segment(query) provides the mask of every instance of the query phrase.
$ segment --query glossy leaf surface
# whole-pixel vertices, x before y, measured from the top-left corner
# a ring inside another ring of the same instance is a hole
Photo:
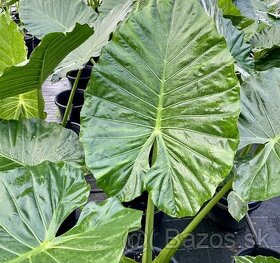
[[[0,219],[0,261],[4,263],[19,262],[47,263],[68,262],[79,262],[82,258],[83,262],[105,263],[119,263],[125,243],[126,237],[129,231],[139,226],[142,212],[124,208],[115,199],[111,199],[106,202],[98,204],[90,203],[84,207],[76,226],[61,236],[56,237],[57,230],[68,215],[76,208],[86,204],[89,193],[89,188],[80,170],[65,164],[58,164],[45,163],[34,167],[24,167],[0,173],[1,204]]]
[[[28,165],[36,165],[46,161],[57,162],[62,161],[82,164],[84,157],[83,150],[79,142],[78,136],[73,132],[62,127],[57,124],[44,122],[39,120],[24,120],[20,121],[0,121],[0,171],[5,171],[17,167]]]
[[[6,69],[0,79],[0,99],[3,99],[21,94],[40,89],[43,83],[56,67],[72,50],[76,48],[88,38],[94,32],[86,25],[82,26],[77,24],[75,28],[72,32],[64,34],[65,33],[56,33],[48,34],[34,51],[31,56],[29,62],[24,65],[10,67]]]
[[[265,145],[253,159],[239,166],[238,171],[238,178],[234,185],[234,189],[244,201],[262,201],[280,195],[280,136],[279,110],[280,94],[280,69],[274,69],[258,73],[246,81],[242,87],[241,91],[242,111],[239,122],[241,138],[240,148],[253,143],[260,144]]]
[[[171,0],[153,0],[141,10],[132,14],[129,18],[115,33],[112,40],[103,50],[101,57],[93,72],[92,80],[88,87],[85,104],[82,113],[82,126],[81,137],[85,147],[87,165],[96,177],[100,186],[110,195],[115,195],[123,201],[129,201],[140,195],[145,190],[151,191],[153,201],[158,208],[173,216],[183,216],[195,214],[206,200],[211,198],[220,182],[227,176],[230,170],[238,141],[237,122],[239,111],[239,88],[234,72],[234,64],[224,40],[216,31],[213,23],[197,1]],[[152,147],[155,143],[158,149],[154,164],[150,169],[149,156]]]
[[[92,24],[96,20],[97,16],[93,9],[89,7],[81,0],[37,0],[22,0],[20,4],[20,11],[19,9],[20,18],[25,25],[26,29],[32,34],[41,39],[46,35],[50,33],[57,32],[67,32],[72,31],[76,23],[83,24]]]

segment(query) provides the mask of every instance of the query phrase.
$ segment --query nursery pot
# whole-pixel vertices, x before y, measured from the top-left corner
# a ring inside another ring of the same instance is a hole
[[[142,262],[143,248],[142,246],[126,250],[124,253],[125,256],[136,261],[137,262]],[[153,247],[153,260],[157,257],[162,250],[162,249],[155,247]],[[176,259],[174,258],[172,258],[170,262],[173,263],[178,263]]]
[[[245,249],[239,252],[237,256],[250,256],[254,257],[258,256],[273,257],[277,259],[280,259],[280,253],[271,249],[261,247],[257,246],[251,248]],[[235,260],[233,259],[232,263],[235,263]]]
[[[130,208],[143,211],[143,215],[141,221],[141,229],[144,230],[145,230],[146,217],[146,211],[147,205],[148,195],[146,192],[141,195],[141,196],[137,198],[132,201],[123,203],[124,206]],[[154,226],[155,230],[159,230],[160,226],[161,226],[164,213],[157,209],[155,209],[154,216]]]
[[[86,65],[82,70],[82,71],[78,84],[77,88],[80,89],[86,89],[88,83],[90,79],[92,68],[92,66],[88,65]],[[76,71],[71,71],[66,74],[68,75],[66,75],[70,83],[71,87],[72,88],[76,79],[78,72],[78,70],[74,70]]]
[[[70,117],[69,118],[70,122],[80,123],[80,112],[82,108],[84,101],[84,90],[81,90],[77,89],[73,100],[73,104],[72,109],[70,113]],[[58,108],[60,113],[61,119],[62,120],[64,115],[71,92],[71,90],[65,90],[57,95],[55,98],[55,104],[56,104]]]
[[[71,229],[75,226],[77,221],[76,216],[76,210],[72,212],[64,221],[58,230],[56,236],[59,236],[65,233]]]
[[[66,124],[66,127],[64,128],[70,129],[76,133],[78,136],[80,132],[80,124],[73,122],[68,121]]]
[[[217,204],[209,213],[208,215],[209,219],[217,225],[225,230],[233,232],[239,231],[245,229],[247,226],[247,222],[245,218],[244,218],[239,222],[236,221],[231,215],[228,211],[228,205],[227,200],[224,196]],[[258,208],[261,204],[261,202],[251,202],[247,205],[249,205],[249,210],[248,212],[250,213]]]
[[[24,38],[28,51],[27,57],[29,58],[31,54],[35,47],[34,44],[34,36],[29,33],[25,33]]]

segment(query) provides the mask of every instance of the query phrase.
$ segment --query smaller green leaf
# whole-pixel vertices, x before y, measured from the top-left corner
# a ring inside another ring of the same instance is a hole
[[[97,19],[97,14],[81,0],[54,1],[36,0],[21,0],[19,12],[21,21],[23,22],[27,30],[32,34],[41,39],[46,35],[50,33],[57,32],[67,32],[72,31],[76,23],[83,24],[91,24]]]
[[[84,159],[84,153],[77,135],[73,132],[60,126],[60,125],[53,123],[49,123],[39,120],[23,120],[19,121],[0,121],[0,171],[6,171],[18,167],[28,165],[36,165],[46,161],[57,162],[61,161],[82,164]]]
[[[280,47],[280,25],[274,25],[269,28],[264,29],[264,30],[259,33],[258,33],[252,38],[251,43],[253,47],[254,57],[255,59],[259,59],[263,57],[272,50]]]
[[[256,60],[255,63],[255,68],[260,71],[263,71],[271,69],[274,67],[280,68],[280,48],[275,48],[277,49],[274,49],[267,54],[266,55],[266,56],[259,60]]]
[[[243,201],[263,201],[280,195],[280,144],[279,101],[280,79],[280,69],[275,68],[270,70],[261,72],[252,76],[242,85],[241,94],[242,109],[239,121],[239,127],[241,139],[240,144],[240,149],[247,145],[256,144],[264,145],[260,149],[255,157],[239,166],[237,170],[238,175],[233,185],[233,189]]]
[[[251,257],[247,256],[249,257],[235,257],[235,263],[280,263],[280,260],[278,259],[276,259],[272,257],[265,257],[261,256],[255,257]]]
[[[50,263],[65,262],[80,262],[81,258],[85,262],[108,263],[119,263],[122,256],[127,237],[129,231],[139,228],[142,212],[125,208],[114,198],[98,204],[90,203],[85,206],[75,227],[61,236],[56,237],[57,231],[64,220],[75,209],[85,204],[89,195],[89,186],[86,182],[81,171],[67,164],[60,163],[56,164],[46,162],[37,166],[31,167],[23,167],[0,173],[0,203],[1,207],[0,214],[0,263],[28,262],[39,263],[46,262]]]
[[[248,212],[248,204],[242,200],[241,199],[234,191],[230,192],[227,198],[228,204],[228,208],[229,212],[235,220],[239,222]]]
[[[27,51],[25,46],[23,34],[19,32],[18,28],[16,23],[11,20],[10,16],[6,13],[2,13],[0,16],[0,55],[1,53],[0,60],[0,76],[6,68],[13,66],[22,62],[26,60]]]
[[[134,2],[130,0],[126,0],[122,5],[119,4],[114,8],[105,16],[100,16],[94,24],[94,34],[89,38],[81,45],[76,49],[69,54],[60,64],[55,70],[53,80],[55,80],[65,76],[68,71],[79,69],[90,60],[90,58],[99,56],[103,47],[108,43],[109,39],[111,33],[115,31],[120,21],[122,21],[133,8],[132,3]]]
[[[42,85],[47,78],[53,71],[58,64],[73,50],[86,40],[93,32],[89,26],[77,24],[75,28],[72,32],[64,34],[65,33],[52,33],[45,36],[39,46],[35,49],[30,58],[29,62],[22,65],[14,66],[6,69],[0,79],[0,100],[32,91],[40,89]]]

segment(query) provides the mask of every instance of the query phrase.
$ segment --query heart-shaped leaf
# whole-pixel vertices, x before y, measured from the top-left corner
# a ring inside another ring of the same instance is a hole
[[[67,32],[72,31],[76,23],[83,24],[92,24],[96,20],[97,16],[93,9],[89,7],[81,0],[62,0],[58,1],[52,0],[44,1],[46,0],[22,0],[20,3],[20,7],[19,11],[20,17],[26,28],[30,33],[41,39],[46,35],[50,33],[57,32]]]
[[[68,262],[82,262],[111,263],[119,263],[122,255],[127,235],[129,231],[140,226],[141,212],[125,208],[115,199],[111,199],[106,202],[98,204],[90,203],[86,205],[75,227],[61,236],[56,237],[57,230],[68,215],[77,208],[85,204],[89,194],[89,188],[80,170],[66,164],[54,164],[46,162],[34,167],[23,167],[0,173],[0,190],[1,195],[0,202],[1,207],[0,214],[0,261],[4,263],[21,262],[47,263]]]
[[[264,71],[251,76],[242,86],[241,92],[242,110],[239,122],[241,138],[240,148],[252,144],[263,144],[263,147],[253,159],[240,165],[237,170],[238,176],[233,188],[244,201],[262,201],[280,195],[280,124],[279,120],[280,86],[280,69],[275,68],[268,71]]]
[[[39,120],[22,120],[20,121],[0,121],[0,171],[5,171],[17,167],[28,165],[36,165],[46,161],[57,162],[61,161],[82,164],[84,159],[84,154],[77,135],[73,132],[64,128],[57,124],[44,122]]]
[[[153,201],[158,208],[173,216],[195,215],[205,201],[211,198],[220,182],[227,176],[231,168],[238,140],[237,121],[239,113],[239,87],[234,72],[234,64],[224,40],[217,32],[213,23],[196,0],[152,0],[143,9],[132,14],[129,18],[114,34],[112,41],[104,48],[99,61],[94,70],[86,95],[86,99],[82,114],[82,124],[81,139],[85,147],[87,165],[96,177],[100,186],[110,195],[116,195],[121,201],[129,201],[140,195],[145,190],[151,192]],[[150,168],[149,157],[153,144],[158,150],[154,165]]]

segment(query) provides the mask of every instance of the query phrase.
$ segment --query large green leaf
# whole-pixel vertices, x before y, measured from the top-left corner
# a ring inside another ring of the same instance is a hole
[[[1,31],[0,38],[0,76],[6,68],[20,63],[26,60],[26,56],[27,54],[25,46],[23,34],[19,32],[18,28],[16,23],[11,20],[10,16],[6,13],[2,13],[0,16],[0,33]]]
[[[3,99],[32,91],[40,89],[42,85],[47,78],[53,71],[58,64],[73,50],[86,40],[92,34],[92,30],[86,25],[81,25],[77,24],[75,28],[72,32],[64,34],[65,33],[52,33],[45,36],[39,46],[35,49],[30,58],[29,62],[23,65],[14,66],[6,69],[0,79],[0,99]]]
[[[252,72],[254,67],[254,63],[253,59],[250,54],[252,51],[251,45],[247,44],[244,38],[245,36],[243,32],[236,29],[230,20],[223,17],[222,11],[218,8],[218,4],[217,0],[200,0],[203,7],[210,17],[214,19],[218,32],[225,37],[229,49],[236,62],[236,70],[240,72],[244,78],[248,77]]]
[[[80,46],[69,54],[60,64],[56,69],[54,73],[55,75],[53,79],[58,79],[65,76],[68,71],[79,69],[85,64],[93,57],[99,57],[100,54],[103,47],[108,43],[111,33],[116,30],[118,23],[124,19],[128,13],[132,10],[133,6],[132,3],[134,2],[131,0],[126,0],[123,5],[118,5],[114,8],[105,16],[100,16],[94,24],[94,34],[88,39]]]
[[[272,257],[266,257],[260,256],[256,257],[252,257],[246,256],[248,257],[235,257],[235,263],[280,263],[280,260],[278,259],[276,259]]]
[[[85,206],[76,226],[61,236],[56,237],[57,230],[68,215],[75,209],[85,204],[89,195],[89,188],[80,170],[65,164],[44,163],[34,167],[24,167],[0,173],[0,184],[1,194],[0,203],[1,207],[0,214],[0,261],[4,263],[21,262],[25,263],[29,262],[40,263],[76,262],[111,263],[119,263],[123,250],[128,232],[140,225],[141,212],[124,208],[115,199],[111,199],[106,202],[98,204],[90,203]]]
[[[203,203],[215,193],[216,188],[230,171],[238,140],[238,135],[236,122],[239,114],[239,87],[234,72],[234,64],[224,40],[217,32],[213,23],[196,0],[154,0],[141,10],[132,14],[126,22],[115,33],[112,40],[103,50],[101,57],[93,72],[92,79],[87,89],[85,105],[82,112],[82,125],[81,138],[85,148],[87,165],[96,177],[99,184],[109,195],[115,195],[123,201],[128,201],[138,196],[145,190],[151,191],[153,200],[158,208],[173,216],[183,216],[195,214]],[[150,168],[149,155],[154,144],[158,149],[154,165]]]
[[[99,8],[98,9],[99,13],[102,15],[108,15],[111,11],[112,10],[118,7],[119,6],[123,5],[128,1],[126,0],[117,0],[119,1],[111,0],[102,0],[102,2]],[[132,1],[135,2],[135,0]]]
[[[25,45],[24,38],[23,34],[19,31],[17,24],[13,22],[8,14],[2,13],[0,16],[0,58],[0,77],[6,68],[19,64],[27,59],[27,51]],[[38,108],[38,101],[37,92],[33,92],[21,95],[20,95],[2,100],[0,100],[0,119],[18,119],[21,117],[30,118],[35,117],[39,117]]]
[[[238,177],[234,185],[234,189],[241,198],[245,201],[259,201],[268,199],[280,195],[280,124],[279,120],[280,84],[280,69],[275,68],[268,71],[264,71],[254,75],[243,84],[241,91],[242,111],[239,122],[241,138],[240,148],[250,144],[263,144],[263,147],[253,159],[240,165],[238,169]]]
[[[52,0],[21,0],[19,12],[20,18],[29,32],[36,36],[38,38],[43,38],[46,34],[56,32],[67,32],[72,31],[76,23],[83,24],[92,24],[97,17],[97,15],[92,8],[88,7],[82,0],[58,0],[60,1]]]
[[[84,157],[83,150],[79,142],[78,137],[75,133],[60,126],[60,125],[53,123],[49,123],[39,120],[23,120],[19,121],[0,121],[0,171],[5,171],[17,167],[28,165],[35,165],[47,161],[57,162],[62,161],[77,163],[82,164]]]

